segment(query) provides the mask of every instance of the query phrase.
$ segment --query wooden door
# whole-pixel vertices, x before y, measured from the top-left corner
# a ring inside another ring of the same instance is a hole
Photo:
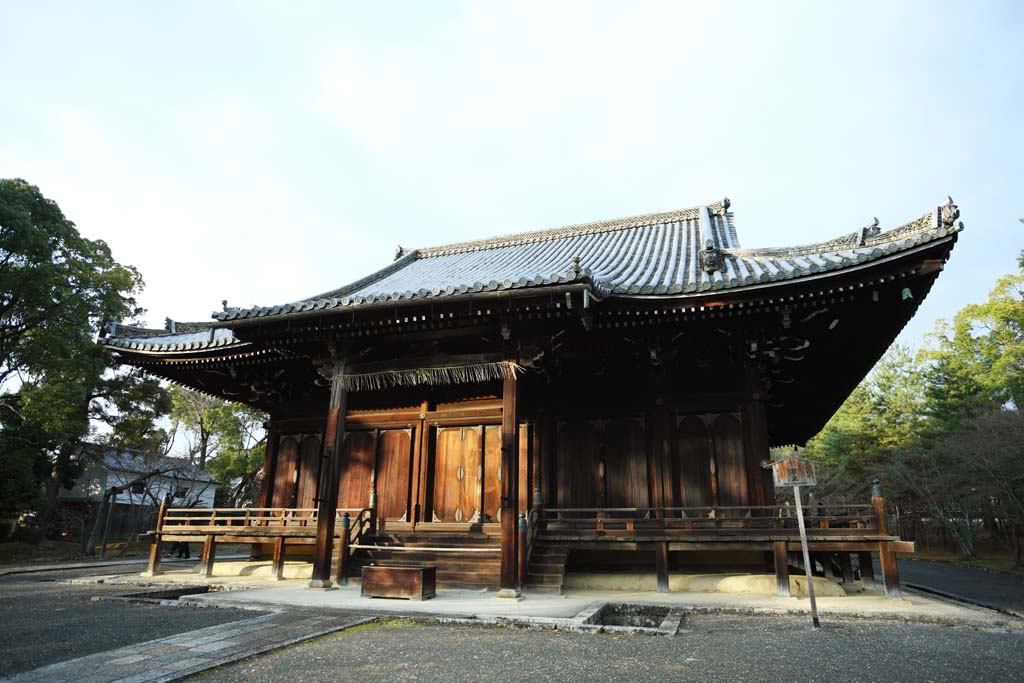
[[[321,457],[321,448],[319,436],[309,435],[303,439],[300,449],[298,483],[295,507],[300,508],[315,508]]]
[[[718,486],[718,504],[722,506],[744,506],[749,505],[748,491],[743,442],[742,425],[737,416],[727,413],[717,415],[713,429],[713,436],[715,453],[716,475]]]
[[[585,507],[601,507],[598,471],[600,440],[597,420],[567,420],[558,424],[557,445],[557,508]]]
[[[704,416],[689,415],[680,418],[677,425],[674,454],[674,466],[675,494],[678,505],[685,507],[705,507],[713,505],[713,444]]]
[[[501,425],[488,425],[484,427],[483,467],[484,473],[483,500],[484,522],[500,521],[501,469]]]
[[[409,520],[409,501],[411,481],[412,429],[390,429],[381,431],[378,436],[376,485],[378,505],[378,516],[386,520]]]
[[[277,463],[273,486],[272,507],[279,508],[289,508],[294,507],[296,488],[296,472],[299,449],[299,445],[295,438],[288,436],[281,439],[277,455]]]
[[[649,503],[646,444],[644,425],[641,418],[610,419],[605,426],[603,442],[604,482],[607,508],[635,507],[647,507]]]
[[[371,431],[354,431],[345,434],[339,483],[338,508],[364,508],[369,506],[369,492],[373,485],[376,445],[376,433]]]
[[[482,426],[439,428],[436,437],[432,522],[469,522],[480,514],[482,479]]]

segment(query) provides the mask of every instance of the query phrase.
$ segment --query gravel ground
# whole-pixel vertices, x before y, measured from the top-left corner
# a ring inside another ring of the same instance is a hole
[[[984,632],[959,628],[862,621],[826,624],[820,631],[811,630],[805,620],[773,617],[735,617],[696,615],[686,619],[677,637],[591,635],[464,626],[424,625],[405,622],[362,627],[317,639],[199,674],[191,679],[201,683],[300,681],[528,681],[587,682],[602,680],[629,681],[801,682],[872,681],[999,681],[1024,680],[1024,633]]]
[[[962,596],[982,604],[1024,612],[1024,578],[1011,574],[924,560],[899,560],[900,579],[906,584],[915,584]],[[875,571],[880,576],[880,568]]]
[[[115,648],[257,615],[252,611],[171,607],[125,602],[91,601],[93,596],[118,595],[137,591],[132,586],[70,585],[61,582],[69,579],[97,574],[97,569],[13,575],[0,580],[0,676],[23,672],[45,665]]]

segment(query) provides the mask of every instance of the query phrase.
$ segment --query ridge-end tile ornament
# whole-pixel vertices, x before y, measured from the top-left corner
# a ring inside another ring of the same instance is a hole
[[[721,268],[721,256],[719,250],[715,248],[713,240],[706,240],[704,249],[700,253],[700,264],[703,271],[709,273],[713,273]]]

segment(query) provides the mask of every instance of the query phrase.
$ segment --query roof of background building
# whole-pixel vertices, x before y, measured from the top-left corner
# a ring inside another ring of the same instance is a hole
[[[107,470],[142,475],[158,469],[165,472],[159,476],[168,477],[174,477],[183,480],[210,483],[216,483],[215,478],[194,464],[183,458],[147,455],[139,451],[127,449],[119,449],[89,444],[88,449],[99,454],[101,463]]]

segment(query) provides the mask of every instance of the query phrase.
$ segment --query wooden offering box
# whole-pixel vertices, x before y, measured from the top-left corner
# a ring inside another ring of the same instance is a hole
[[[364,567],[362,571],[362,581],[361,596],[368,597],[402,598],[416,600],[426,600],[436,596],[436,566],[418,567],[377,565]]]

